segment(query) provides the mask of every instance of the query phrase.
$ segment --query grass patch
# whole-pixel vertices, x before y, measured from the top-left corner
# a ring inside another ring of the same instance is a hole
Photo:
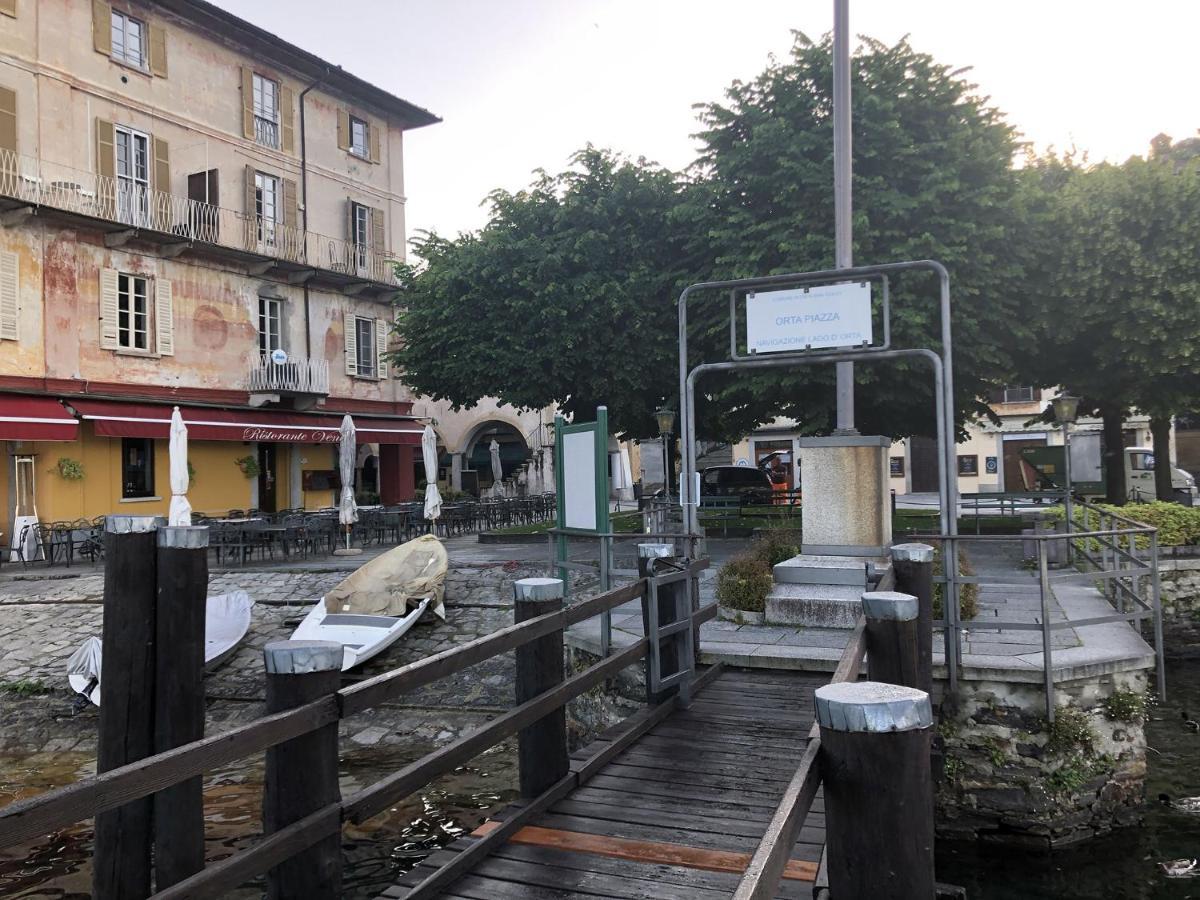
[[[1097,737],[1087,713],[1075,707],[1069,706],[1055,706],[1055,720],[1047,726],[1048,739],[1047,748],[1059,753],[1068,753],[1074,751],[1091,752]]]
[[[1144,717],[1147,707],[1147,694],[1120,689],[1115,691],[1102,702],[1106,716],[1109,720],[1130,723],[1138,721]]]
[[[975,583],[960,584],[958,586],[960,621],[968,621],[978,615],[979,584]],[[939,583],[934,583],[932,611],[934,622],[941,621],[944,616],[943,596],[946,585]],[[959,574],[970,577],[976,574],[964,552],[959,550]],[[934,577],[946,575],[942,548],[938,547],[935,552],[934,565]]]
[[[37,696],[52,693],[52,688],[44,683],[35,679],[19,679],[21,680],[0,682],[0,693],[19,696]]]

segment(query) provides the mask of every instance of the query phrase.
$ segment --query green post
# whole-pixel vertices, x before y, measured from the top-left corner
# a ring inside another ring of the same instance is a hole
[[[556,528],[562,530],[565,526],[564,456],[563,441],[565,420],[560,414],[555,415],[555,431],[554,464],[556,484]],[[564,583],[564,602],[569,596],[569,588],[570,582],[568,569],[563,564],[567,559],[567,535],[559,534],[556,541],[557,549],[557,575]]]

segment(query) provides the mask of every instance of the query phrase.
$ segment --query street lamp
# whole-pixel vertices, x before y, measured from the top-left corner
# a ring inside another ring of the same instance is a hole
[[[1064,502],[1068,535],[1073,527],[1072,487],[1071,474],[1071,459],[1069,439],[1070,426],[1076,422],[1079,402],[1079,398],[1068,394],[1061,394],[1050,401],[1056,421],[1063,429],[1065,498]],[[1071,553],[1071,543],[1068,537],[1067,546],[1067,562],[1070,563]]]
[[[673,431],[676,415],[674,411],[668,407],[664,406],[656,410],[655,415],[663,445],[664,489],[666,499],[669,507],[670,501],[671,461],[669,450],[669,438]]]

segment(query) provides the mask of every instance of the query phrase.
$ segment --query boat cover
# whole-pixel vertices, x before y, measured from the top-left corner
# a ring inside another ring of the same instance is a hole
[[[439,618],[444,619],[444,584],[448,566],[448,555],[440,540],[432,535],[424,535],[401,545],[365,564],[324,596],[327,613],[351,613],[400,617],[405,615],[409,607],[426,598],[431,598],[431,607]]]

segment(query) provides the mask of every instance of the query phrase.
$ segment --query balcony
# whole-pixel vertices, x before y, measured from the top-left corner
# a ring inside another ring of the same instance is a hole
[[[292,357],[282,363],[277,363],[264,356],[249,369],[249,392],[251,396],[251,405],[257,406],[286,397],[297,398],[296,408],[309,408],[320,398],[327,396],[329,392],[329,363],[325,360]]]
[[[368,291],[391,293],[397,285],[394,267],[398,260],[390,255],[377,253],[369,246],[335,238],[206,203],[151,189],[122,178],[113,178],[0,150],[0,223],[18,223],[28,212],[55,213],[63,219],[105,231],[105,244],[113,248],[134,239],[160,245],[164,255],[174,256],[186,250],[201,251],[246,265],[251,274],[272,273],[296,284],[314,280],[349,293]]]

